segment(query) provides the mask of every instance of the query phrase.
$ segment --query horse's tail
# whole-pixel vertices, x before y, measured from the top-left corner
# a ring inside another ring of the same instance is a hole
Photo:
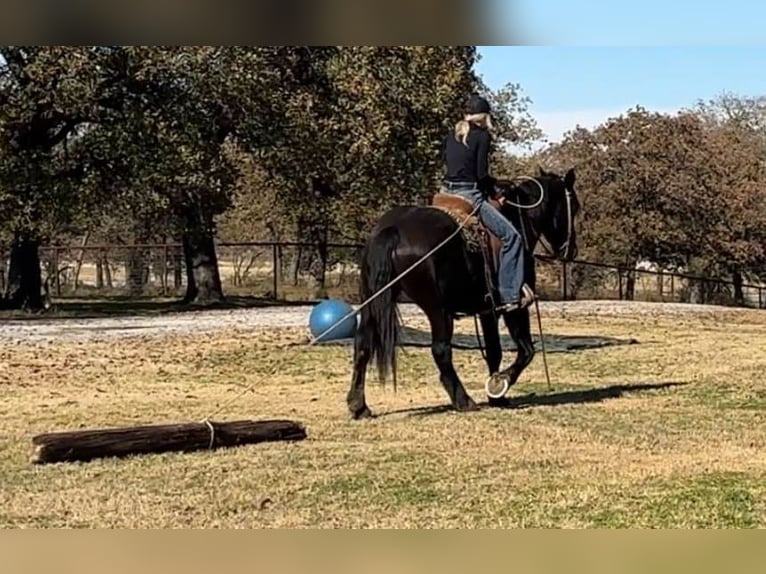
[[[396,348],[399,336],[399,319],[397,315],[396,302],[399,291],[398,284],[394,284],[379,294],[360,312],[360,329],[367,344],[371,360],[376,360],[379,379],[382,383],[390,373],[393,379],[394,388],[396,388]],[[361,284],[361,293],[365,301],[394,279],[393,252],[399,241],[399,232],[393,227],[386,227],[373,237],[367,247],[364,259],[365,263]]]

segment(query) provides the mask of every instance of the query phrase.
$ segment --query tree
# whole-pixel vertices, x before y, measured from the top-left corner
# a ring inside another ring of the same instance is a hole
[[[762,279],[766,278],[766,200],[764,196],[766,144],[766,96],[750,97],[725,92],[706,102],[700,101],[694,110],[700,115],[717,137],[716,162],[722,170],[723,180],[719,196],[723,199],[721,209],[725,217],[719,224],[719,228],[726,231],[716,236],[716,243],[709,247],[729,264],[724,266],[724,271],[732,276],[735,286],[735,299],[741,303],[745,299],[742,291],[743,273]]]
[[[110,89],[103,76],[103,51],[84,47],[64,47],[7,46],[0,48],[0,185],[3,195],[0,205],[3,221],[13,235],[8,287],[4,296],[4,304],[12,308],[42,309],[40,265],[38,249],[40,242],[68,225],[82,206],[83,195],[77,192],[77,183],[83,175],[82,148],[72,141],[92,123],[100,120],[101,99],[107,97]]]
[[[584,205],[582,239],[584,252],[600,260],[632,265],[640,259],[647,259],[662,264],[683,264],[694,250],[692,238],[697,201],[707,189],[703,175],[708,158],[700,142],[705,140],[704,126],[693,114],[664,115],[637,108],[608,121],[592,131],[581,129],[568,133],[561,145],[554,147],[548,155],[558,156],[560,161],[578,165],[578,185]]]
[[[284,109],[282,105],[290,86],[283,83],[285,56],[291,49],[279,47],[256,48],[238,47],[187,47],[161,53],[162,66],[156,70],[161,84],[171,87],[172,96],[158,106],[163,127],[161,138],[170,146],[172,162],[166,163],[164,191],[181,224],[188,279],[186,300],[199,303],[217,301],[223,298],[214,241],[216,227],[215,218],[230,208],[236,182],[237,165],[231,152],[232,147],[246,141],[250,152],[259,153],[283,140],[285,133],[281,128]]]
[[[764,164],[752,132],[730,122],[712,121],[710,115],[688,110],[672,115],[653,113],[641,108],[635,108],[591,130],[578,129],[568,133],[560,144],[553,146],[538,157],[539,161],[559,166],[576,165],[578,172],[578,191],[583,207],[579,240],[580,251],[585,258],[632,267],[640,260],[714,276],[737,275],[763,266],[764,210]],[[628,279],[628,296],[632,296],[632,274]]]
[[[530,97],[524,95],[521,86],[516,83],[508,83],[495,91],[489,89],[481,82],[482,90],[486,92],[492,109],[494,132],[493,142],[497,153],[507,157],[507,150],[509,143],[530,150],[532,145],[543,138],[543,133],[530,113],[528,108],[532,101]]]
[[[205,302],[223,299],[214,243],[218,218],[232,207],[234,198],[262,205],[271,217],[266,227],[272,235],[283,234],[291,226],[296,236],[326,245],[329,237],[359,240],[382,210],[399,203],[425,203],[434,191],[442,168],[441,149],[444,136],[458,117],[469,93],[482,87],[473,70],[477,57],[475,47],[209,47],[106,46],[98,47],[7,47],[0,76],[0,207],[16,237],[14,271],[37,282],[16,280],[11,304],[39,308],[39,263],[35,259],[39,242],[61,234],[92,230],[101,214],[113,221],[115,214],[125,214],[132,224],[116,227],[147,241],[160,221],[169,223],[183,242],[188,276],[186,301]],[[500,140],[527,137],[531,129],[516,87],[509,85],[495,95]],[[269,186],[265,193],[241,188],[247,161]],[[323,277],[330,254],[322,248],[310,260],[317,279]]]
[[[272,97],[276,120],[272,129],[280,134],[266,147],[258,145],[261,131],[244,125],[238,140],[244,151],[251,153],[262,179],[268,179],[268,189],[252,189],[250,204],[264,205],[268,227],[274,236],[289,232],[303,241],[320,245],[319,249],[298,251],[299,265],[312,272],[321,291],[325,272],[333,254],[323,247],[331,237],[348,241],[358,241],[381,209],[398,201],[421,201],[433,186],[444,122],[454,110],[454,100],[470,91],[474,53],[472,48],[393,47],[296,47],[280,51],[280,91]]]

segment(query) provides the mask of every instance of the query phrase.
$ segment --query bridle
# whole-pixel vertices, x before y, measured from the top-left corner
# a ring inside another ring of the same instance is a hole
[[[572,190],[565,186],[565,193],[567,213],[567,238],[559,251],[564,250],[564,259],[568,260],[571,253],[571,241],[574,229],[574,217],[572,207]],[[541,203],[544,196],[544,189],[541,183],[535,178],[526,176],[521,176],[525,179],[534,181],[540,189],[541,193],[539,200],[530,206],[524,206],[506,201],[506,202],[519,208],[519,214],[521,231],[525,246],[529,251],[529,243],[522,211],[522,208],[530,209],[537,206]],[[538,239],[549,256],[556,258],[557,256],[553,249],[549,246],[549,242],[545,238],[541,232]]]

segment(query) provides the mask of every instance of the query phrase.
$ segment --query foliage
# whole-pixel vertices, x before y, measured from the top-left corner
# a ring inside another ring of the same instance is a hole
[[[712,121],[710,113],[701,113],[697,110],[685,110],[673,115],[651,112],[639,107],[618,116],[591,130],[579,129],[569,132],[562,142],[539,155],[537,161],[560,167],[575,165],[578,173],[578,191],[583,207],[579,245],[582,258],[632,266],[641,259],[667,267],[683,268],[701,273],[726,275],[735,271],[759,271],[763,269],[766,214],[763,191],[766,174],[751,123]]]
[[[708,274],[766,276],[766,97],[726,93],[675,114],[661,114],[636,106],[592,129],[575,128],[559,143],[528,157],[511,156],[507,145],[526,146],[542,139],[520,85],[511,82],[492,92],[476,74],[477,52],[474,46],[267,46],[7,46],[0,48],[0,239],[6,243],[19,234],[42,242],[69,241],[86,232],[101,240],[149,241],[185,237],[192,233],[228,239],[333,240],[360,241],[383,211],[394,205],[428,202],[442,173],[442,140],[462,114],[468,95],[475,90],[489,97],[495,122],[494,174],[506,177],[536,173],[538,165],[561,172],[575,165],[582,210],[579,239],[580,257],[629,266],[641,260]],[[334,260],[354,255],[327,253],[303,254],[319,277]]]

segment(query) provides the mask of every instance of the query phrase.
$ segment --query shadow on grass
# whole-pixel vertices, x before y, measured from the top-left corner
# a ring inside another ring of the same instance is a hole
[[[478,403],[480,410],[493,409],[508,409],[512,410],[542,407],[598,403],[611,399],[621,398],[626,394],[655,391],[691,384],[687,382],[662,382],[660,383],[621,384],[582,390],[570,390],[545,394],[530,393],[513,397],[507,397],[500,401],[493,401],[492,406],[486,401]],[[426,416],[446,413],[454,410],[450,404],[443,405],[400,409],[379,414],[378,417],[383,417],[395,415]]]
[[[633,338],[622,339],[613,337],[601,336],[558,335],[545,333],[546,353],[567,352],[605,347],[638,344],[637,340]],[[400,342],[401,347],[426,348],[431,348],[431,332],[410,327],[404,326],[401,331]],[[468,350],[481,349],[475,334],[467,334],[457,333],[453,335],[452,344],[453,349]],[[501,334],[501,345],[505,354],[516,350],[516,346],[512,338],[506,334]],[[348,338],[318,343],[320,347],[327,346],[353,346],[353,338]],[[533,334],[532,338],[536,348],[540,349],[539,336]]]
[[[32,314],[19,311],[0,311],[0,318],[5,321],[46,321],[133,316],[155,316],[180,314],[205,310],[228,310],[288,306],[310,306],[316,302],[310,301],[291,301],[242,296],[231,296],[220,302],[202,305],[185,303],[179,299],[167,299],[152,297],[143,298],[115,296],[101,299],[70,299],[58,300],[52,309],[45,312]]]

